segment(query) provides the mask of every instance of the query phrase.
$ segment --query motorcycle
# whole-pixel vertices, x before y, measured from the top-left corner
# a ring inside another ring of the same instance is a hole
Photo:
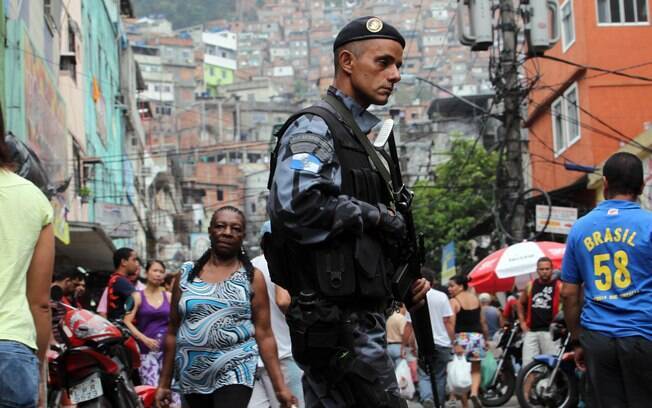
[[[517,379],[516,391],[518,400],[521,407],[548,407],[565,408],[576,407],[578,403],[580,386],[576,372],[576,367],[574,359],[574,351],[569,347],[570,341],[570,334],[562,318],[556,318],[550,328],[553,340],[561,340],[561,347],[556,355],[539,355],[530,363],[522,369]],[[525,388],[530,389],[527,393]]]
[[[140,353],[136,342],[125,327],[118,322],[112,323],[102,317],[87,310],[75,308],[66,304],[58,303],[67,309],[63,317],[55,329],[59,331],[63,344],[53,345],[48,355],[49,367],[48,390],[48,407],[59,407],[63,399],[82,408],[102,407],[142,408],[143,404],[136,391],[130,376],[131,371],[140,366]]]
[[[496,362],[497,364],[496,370],[490,383],[481,391],[480,396],[481,403],[485,406],[490,407],[501,406],[507,403],[513,395],[516,387],[516,375],[515,364],[520,364],[522,343],[521,338],[521,332],[518,320],[510,327],[506,327],[501,333],[496,347],[502,351]]]

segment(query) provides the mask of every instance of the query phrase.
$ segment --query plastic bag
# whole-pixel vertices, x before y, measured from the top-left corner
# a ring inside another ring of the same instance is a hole
[[[415,388],[410,368],[407,361],[404,359],[400,359],[396,367],[395,372],[399,388],[400,396],[405,399],[412,399],[415,392]]]
[[[492,352],[488,352],[484,358],[481,363],[481,388],[486,389],[490,384],[495,374],[497,367],[497,363]]]
[[[449,386],[453,393],[458,395],[463,394],[469,391],[472,383],[471,374],[471,363],[467,361],[463,355],[455,355],[452,361],[448,363],[447,370],[447,381]]]

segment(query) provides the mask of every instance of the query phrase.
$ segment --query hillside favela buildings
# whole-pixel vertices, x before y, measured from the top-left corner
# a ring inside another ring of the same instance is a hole
[[[2,111],[7,130],[42,164],[41,187],[52,201],[57,216],[57,264],[82,266],[103,279],[112,269],[110,253],[118,246],[131,246],[146,258],[157,257],[174,267],[205,247],[208,218],[217,207],[229,204],[244,209],[248,219],[247,247],[256,252],[260,226],[265,220],[266,184],[274,132],[292,112],[317,100],[330,84],[333,75],[332,42],[339,29],[355,16],[376,15],[396,25],[407,38],[403,73],[406,79],[387,106],[372,108],[379,117],[395,117],[402,151],[416,158],[405,164],[409,181],[428,176],[428,168],[444,158],[452,132],[473,138],[477,133],[479,116],[455,109],[455,100],[420,80],[427,79],[457,94],[488,104],[492,93],[487,73],[489,53],[473,53],[459,44],[455,32],[456,1],[443,0],[378,0],[314,1],[279,0],[241,1],[243,19],[220,19],[189,27],[175,27],[163,16],[135,16],[131,0],[9,0],[1,3],[5,62],[1,75]]]

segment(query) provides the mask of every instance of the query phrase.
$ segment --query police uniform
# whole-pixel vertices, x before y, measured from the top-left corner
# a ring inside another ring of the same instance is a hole
[[[383,220],[389,220],[387,208],[392,205],[388,187],[369,159],[363,147],[350,130],[335,119],[342,119],[330,102],[321,101],[315,105],[327,113],[321,115],[306,113],[289,120],[284,127],[275,151],[268,206],[276,255],[271,258],[284,257],[279,267],[272,259],[271,269],[281,270],[289,274],[285,285],[293,299],[287,319],[291,331],[294,358],[304,367],[304,391],[307,407],[326,407],[365,406],[398,407],[406,405],[399,397],[393,365],[387,354],[385,336],[385,311],[391,298],[390,281],[394,269],[384,237],[389,235],[392,226],[383,224]],[[405,41],[395,28],[374,17],[363,17],[348,24],[335,39],[334,50],[351,41],[375,38],[393,39],[404,46]],[[334,87],[330,87],[327,94],[343,105],[362,132],[366,134],[379,123],[379,119],[361,107],[357,102]]]

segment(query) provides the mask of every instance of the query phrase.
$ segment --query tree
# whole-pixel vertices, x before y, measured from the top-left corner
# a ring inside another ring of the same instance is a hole
[[[473,227],[490,215],[493,204],[493,189],[498,159],[497,153],[487,151],[481,146],[468,140],[457,139],[452,142],[449,161],[434,167],[435,181],[418,181],[414,187],[415,193],[413,212],[417,232],[424,234],[428,264],[433,264],[438,271],[441,261],[441,248],[452,240],[456,242],[456,261],[458,272],[468,272],[473,264],[470,254],[467,235]]]

